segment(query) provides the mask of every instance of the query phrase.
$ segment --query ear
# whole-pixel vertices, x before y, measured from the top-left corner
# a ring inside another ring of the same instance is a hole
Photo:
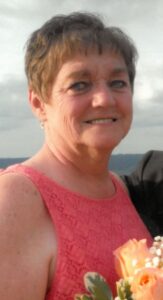
[[[39,95],[32,90],[29,90],[28,95],[29,93],[29,100],[31,108],[35,116],[41,121],[46,121],[46,115],[45,104]]]

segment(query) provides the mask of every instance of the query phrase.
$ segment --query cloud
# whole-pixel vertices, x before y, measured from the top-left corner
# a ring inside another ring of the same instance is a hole
[[[41,130],[39,125],[36,119],[34,118],[32,119],[26,120],[26,125],[25,123],[24,127],[22,123],[20,127],[15,128],[15,126],[14,126],[8,130],[1,131],[0,134],[1,139],[3,142],[0,147],[0,157],[26,157],[31,156],[39,150],[43,142],[43,130]]]
[[[9,78],[5,82],[1,82],[0,85],[0,97],[1,101],[0,118],[0,130],[5,130],[10,129],[14,127],[16,128],[27,122],[25,121],[32,118],[32,114],[29,107],[27,97],[27,90],[26,85],[24,80],[18,80]]]
[[[163,119],[162,115],[163,107],[163,100],[161,104],[160,105],[162,95],[159,96],[154,99],[153,98],[154,102],[153,105],[149,107],[148,106],[144,108],[137,107],[134,111],[134,119],[133,124],[134,128],[140,127],[139,128],[158,127],[162,127],[162,134],[163,132]]]
[[[154,127],[158,126],[162,127],[163,132],[163,120],[162,116],[163,106],[163,65],[158,68],[154,69],[149,67],[140,73],[138,73],[135,85],[134,99],[133,103],[134,107],[134,126],[137,127],[145,128],[153,126]]]
[[[124,153],[139,153],[149,149],[152,145],[163,148],[162,136],[163,130],[162,114],[163,96],[163,36],[162,32],[163,24],[163,1],[159,0],[155,1],[151,0],[137,0],[133,1],[127,0],[99,0],[83,0],[79,1],[73,0],[60,0],[58,5],[58,0],[39,0],[14,0],[10,1],[0,1],[0,25],[1,45],[0,49],[1,57],[0,80],[0,134],[3,144],[0,148],[0,156],[7,154],[13,156],[19,156],[31,154],[37,147],[40,140],[39,136],[42,136],[37,120],[33,117],[28,103],[26,81],[24,74],[24,45],[30,34],[39,27],[46,21],[54,15],[67,13],[80,10],[94,12],[102,16],[108,24],[121,27],[134,40],[139,52],[139,60],[138,62],[134,96],[134,119],[131,131],[118,149]]]
[[[162,104],[161,100],[163,96],[163,58],[162,61],[159,65],[156,65],[153,60],[152,64],[142,63],[138,65],[134,91],[134,97],[136,105],[141,108],[153,107],[153,105],[160,104]]]

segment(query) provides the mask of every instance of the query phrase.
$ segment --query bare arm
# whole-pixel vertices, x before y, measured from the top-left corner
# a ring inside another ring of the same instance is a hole
[[[46,246],[47,240],[48,216],[38,193],[31,183],[20,175],[8,174],[0,177],[0,299],[7,300],[44,300],[48,285],[49,275],[49,269],[51,257],[50,247]]]

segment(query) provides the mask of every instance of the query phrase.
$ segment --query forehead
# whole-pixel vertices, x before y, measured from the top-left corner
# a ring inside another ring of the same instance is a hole
[[[105,73],[116,73],[114,74],[121,73],[128,74],[127,67],[123,58],[120,54],[113,52],[105,52],[101,54],[95,53],[94,52],[86,55],[84,54],[76,55],[72,58],[63,63],[58,73],[58,76],[70,77],[74,77],[74,78],[88,75],[94,73],[92,74]]]

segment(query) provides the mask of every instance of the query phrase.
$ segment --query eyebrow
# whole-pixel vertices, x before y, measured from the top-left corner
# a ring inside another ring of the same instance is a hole
[[[70,79],[73,78],[78,78],[90,76],[90,71],[86,70],[88,69],[82,69],[84,70],[75,71],[69,74],[70,75],[66,78]]]
[[[88,69],[82,69],[84,70],[75,71],[69,74],[70,75],[66,78],[69,79],[75,79],[73,78],[77,79],[83,77],[88,77],[92,74],[91,73]],[[112,69],[110,75],[113,76],[123,74],[121,75],[126,74],[128,75],[128,71],[126,67],[114,67],[116,68]]]
[[[119,67],[114,69],[113,69],[111,73],[112,73],[112,75],[124,74],[128,74],[128,69],[125,67]]]

